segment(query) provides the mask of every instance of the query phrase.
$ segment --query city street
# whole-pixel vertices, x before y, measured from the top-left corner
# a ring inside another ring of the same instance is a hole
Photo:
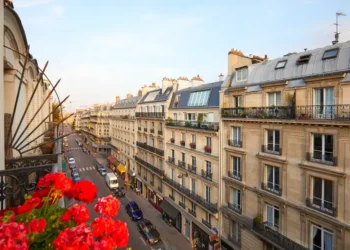
[[[75,158],[76,164],[80,175],[82,179],[88,180],[92,182],[97,186],[98,192],[98,198],[110,195],[112,193],[107,186],[103,177],[95,170],[94,165],[98,161],[91,155],[86,154],[80,149],[75,140],[77,138],[79,138],[77,134],[71,134],[68,138],[68,144],[71,149],[70,151],[66,153],[67,157],[71,157]],[[130,218],[126,213],[124,209],[129,200],[125,197],[119,199],[121,203],[121,207],[116,218],[127,223],[129,231],[129,247],[133,249],[159,249],[161,248],[169,250],[175,248],[165,247],[164,242],[159,242],[152,246],[149,246],[141,236],[141,234],[137,231],[136,222],[133,222]],[[88,205],[91,217],[91,220],[99,215],[94,211],[93,207],[97,200],[97,198],[93,203]],[[66,207],[73,205],[75,201],[73,200],[67,201],[66,202]],[[70,170],[68,165],[66,171],[68,177],[70,177]],[[106,168],[107,172],[111,172],[110,168]],[[65,133],[69,133],[68,129],[65,129]],[[143,210],[141,206],[139,207]]]

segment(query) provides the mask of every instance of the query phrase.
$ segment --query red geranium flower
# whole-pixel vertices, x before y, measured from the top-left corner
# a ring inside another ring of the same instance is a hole
[[[15,222],[11,222],[9,223],[1,224],[0,227],[0,248],[3,249],[21,249],[25,250],[29,249],[27,236],[28,230],[24,224]]]
[[[127,246],[128,244],[129,234],[128,230],[127,225],[126,223],[119,220],[116,220],[115,223],[114,229],[115,227],[115,229],[112,234],[111,237],[112,238],[116,241],[118,249],[119,248],[123,248]]]
[[[108,216],[115,217],[118,213],[118,211],[120,207],[120,202],[116,198],[111,195],[109,195],[109,196],[101,198],[99,198],[94,208],[95,211]]]
[[[90,215],[88,209],[85,204],[77,205],[79,204],[75,204],[67,210],[62,216],[61,218],[62,222],[67,222],[72,219],[76,222],[77,225],[79,225],[87,221],[90,217]]]
[[[91,232],[91,229],[84,224],[80,224],[79,226],[72,228],[67,228],[60,232],[56,239],[52,242],[56,250],[62,250],[71,249],[88,250],[93,244],[93,236]]]
[[[46,227],[46,220],[44,218],[40,219],[37,219],[35,218],[29,223],[28,228],[29,226],[29,231],[32,233],[37,233],[44,232]]]
[[[96,217],[93,221],[91,225],[93,230],[93,235],[97,237],[100,237],[104,235],[110,235],[114,230],[114,226],[115,224],[112,218],[108,217]]]
[[[15,214],[16,208],[6,208],[8,209],[0,210],[0,224],[8,222],[14,222],[16,217],[16,212]]]
[[[29,199],[25,201],[26,202],[22,205],[18,206],[17,210],[17,214],[22,214],[27,213],[32,211],[32,209],[39,207],[39,206],[42,202],[40,198],[36,197],[33,197]]]
[[[40,179],[37,185],[37,189],[38,189],[33,196],[42,198],[43,197],[47,197],[50,192],[54,189],[57,192],[53,192],[50,196],[53,198],[57,198],[58,199],[62,197],[65,193],[70,191],[72,187],[73,183],[71,179],[67,178],[63,173],[49,173]]]
[[[96,197],[97,195],[97,189],[95,185],[91,182],[86,180],[83,180],[79,182],[74,184],[72,189],[67,193],[67,196],[70,200],[70,198],[74,198],[75,200],[82,201],[88,203],[92,203]]]

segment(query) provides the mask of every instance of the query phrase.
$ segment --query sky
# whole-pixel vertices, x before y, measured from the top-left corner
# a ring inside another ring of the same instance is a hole
[[[335,12],[348,12],[349,16],[340,17],[340,42],[350,40],[350,1],[346,0],[258,0],[243,1],[233,0],[178,0],[174,1],[160,0],[97,0],[13,0],[14,6],[22,21],[30,47],[31,54],[37,59],[41,67],[49,60],[47,72],[52,83],[62,79],[57,89],[61,98],[71,95],[66,105],[67,111],[73,112],[77,108],[82,108],[97,103],[113,103],[116,96],[126,97],[127,92],[136,95],[142,85],[149,85],[153,82],[160,86],[163,77],[174,78],[185,76],[190,79],[198,73],[206,83],[217,81],[219,73],[227,74],[227,53],[232,48],[241,50],[244,54],[263,56],[267,54],[270,59],[277,58],[291,52],[302,52],[305,48],[312,49],[329,45],[334,39],[335,25]]]

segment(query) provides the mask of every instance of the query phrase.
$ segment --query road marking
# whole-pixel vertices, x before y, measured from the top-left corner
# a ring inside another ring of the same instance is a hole
[[[140,238],[144,244],[144,245],[148,246],[147,245],[145,241],[141,235]]]
[[[85,168],[82,168],[82,171],[85,171]]]

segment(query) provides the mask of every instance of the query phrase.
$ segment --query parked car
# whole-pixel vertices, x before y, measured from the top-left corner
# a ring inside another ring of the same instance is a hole
[[[107,173],[105,177],[106,183],[108,187],[112,190],[114,189],[114,190],[119,187],[118,179],[116,175],[113,173]]]
[[[143,219],[143,214],[141,210],[137,204],[136,202],[132,201],[125,206],[126,213],[134,220],[139,220]]]
[[[95,168],[97,171],[101,171],[98,169],[103,168],[103,166],[99,164],[95,164]]]
[[[69,158],[68,161],[69,164],[75,164],[75,159],[73,158]]]
[[[69,164],[70,169],[75,169],[76,168],[76,164]]]
[[[82,147],[84,145],[80,142],[78,142],[78,146]]]
[[[149,220],[144,219],[139,222],[138,221],[137,227],[139,231],[149,244],[153,245],[159,241],[160,241],[160,235],[158,231],[157,231],[155,227]]]
[[[84,146],[82,149],[84,153],[88,154],[89,153],[89,149],[88,151]]]
[[[71,171],[72,176],[74,173],[78,173],[78,168],[74,167],[76,168],[72,168]]]
[[[103,166],[100,168],[99,169],[99,173],[103,176],[104,176],[108,173],[107,172]]]
[[[81,181],[81,177],[80,177],[79,173],[76,172],[72,174],[72,178],[74,182],[78,182]]]

